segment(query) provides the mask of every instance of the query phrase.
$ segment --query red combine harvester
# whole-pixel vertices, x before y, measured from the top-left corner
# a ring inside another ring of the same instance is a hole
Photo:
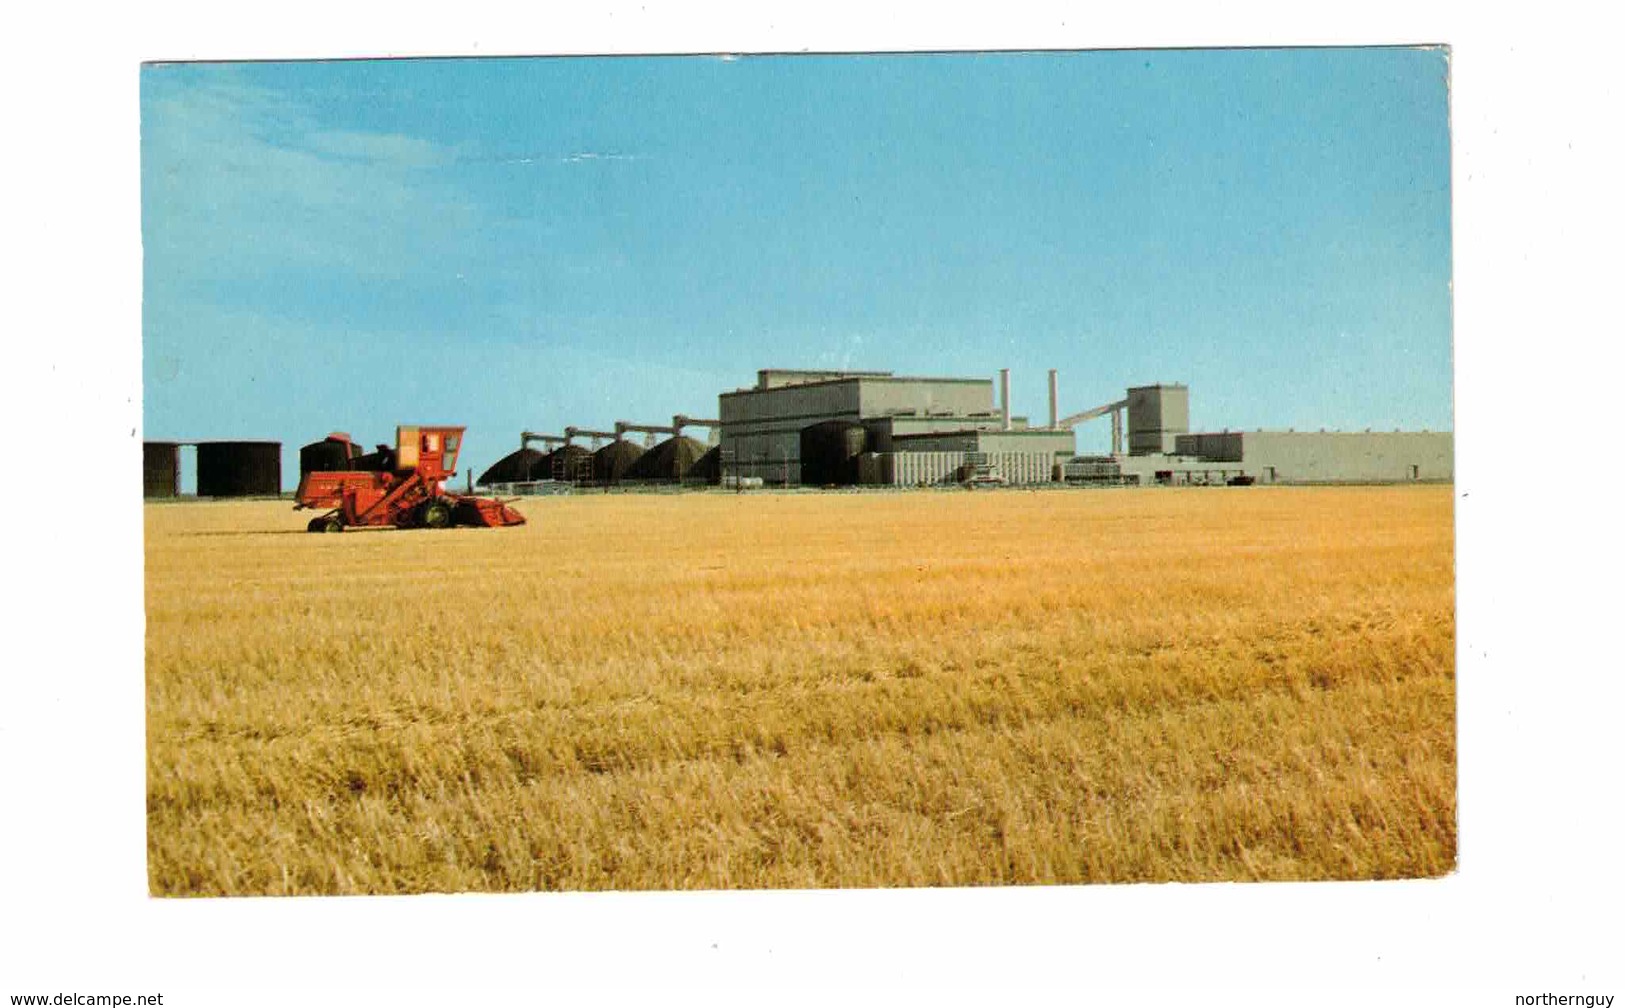
[[[363,455],[346,434],[335,433],[301,451],[301,476],[295,509],[315,508],[330,509],[328,513],[311,520],[306,528],[312,532],[338,532],[350,527],[442,528],[455,525],[488,527],[524,525],[525,517],[499,500],[448,493],[441,484],[455,475],[455,465],[465,427],[399,426],[395,448],[381,444],[375,453]]]

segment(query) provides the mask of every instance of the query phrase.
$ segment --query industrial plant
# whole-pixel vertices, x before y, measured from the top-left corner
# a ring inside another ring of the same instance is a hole
[[[1446,482],[1453,480],[1453,433],[1446,431],[1190,430],[1190,387],[1181,383],[1160,383],[1127,388],[1122,398],[1062,416],[1058,372],[1050,369],[1048,414],[1042,425],[1011,413],[1009,370],[992,378],[903,376],[887,371],[763,369],[753,385],[718,394],[715,420],[676,414],[669,423],[616,422],[601,428],[567,426],[558,433],[520,432],[518,449],[467,481],[501,494],[538,494],[592,487],[724,486],[733,490],[755,487],[1102,486]],[[280,493],[280,442],[145,442],[143,487],[147,498],[178,494],[179,450],[184,443],[197,448],[197,496],[273,495]],[[1084,456],[1076,452],[1076,429],[1093,420],[1111,424],[1110,453]],[[301,476],[322,468],[323,441],[301,450]],[[703,442],[684,432],[704,431]]]
[[[723,469],[772,484],[915,486],[949,483],[1032,485],[1050,483],[1121,485],[1291,483],[1381,483],[1452,480],[1454,440],[1449,432],[1190,431],[1189,388],[1182,384],[1155,384],[1126,389],[1124,398],[1064,416],[1059,413],[1058,371],[1050,370],[1048,421],[1041,426],[1011,413],[1008,369],[999,373],[997,404],[991,379],[907,377],[881,372],[762,370],[753,387],[719,395]],[[1074,431],[1081,423],[1109,417],[1113,441],[1109,456],[1077,455]]]

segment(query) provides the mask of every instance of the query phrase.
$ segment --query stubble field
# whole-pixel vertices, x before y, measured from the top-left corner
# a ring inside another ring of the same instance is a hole
[[[1249,489],[947,493],[605,495],[526,500],[524,528],[308,535],[287,502],[148,504],[146,518],[148,859],[155,895],[391,893],[478,890],[737,888],[1418,877],[1450,872],[1456,858],[1452,495],[1449,487]]]

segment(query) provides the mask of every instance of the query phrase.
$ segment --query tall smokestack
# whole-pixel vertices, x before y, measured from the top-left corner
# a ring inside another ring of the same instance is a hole
[[[1000,369],[1000,408],[1002,419],[1002,428],[1007,431],[1011,429],[1010,399],[1009,380],[1010,373],[1009,368]]]
[[[1048,373],[1049,385],[1049,429],[1053,430],[1057,428],[1059,420],[1058,407],[1058,377],[1056,369],[1050,369]]]

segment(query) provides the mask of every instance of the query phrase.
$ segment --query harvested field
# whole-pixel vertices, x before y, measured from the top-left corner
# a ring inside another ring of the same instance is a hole
[[[1416,877],[1450,872],[1456,860],[1452,497],[1448,487],[1250,489],[942,493],[601,495],[525,499],[523,528],[309,535],[284,502],[192,503],[147,506],[148,853],[151,891],[163,895],[859,886]]]

